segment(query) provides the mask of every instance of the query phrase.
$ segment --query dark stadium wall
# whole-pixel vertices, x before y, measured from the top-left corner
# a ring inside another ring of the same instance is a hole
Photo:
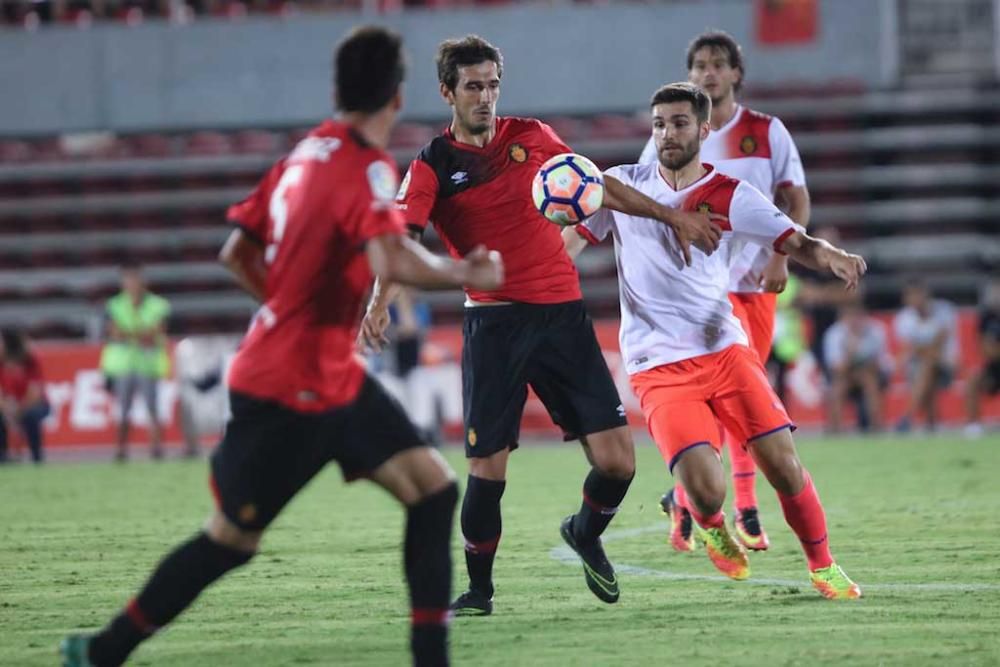
[[[121,131],[166,128],[269,126],[308,123],[328,113],[331,48],[340,34],[366,18],[359,14],[309,15],[286,19],[252,18],[237,22],[206,20],[183,26],[149,23],[134,27],[103,25],[85,29],[54,27],[33,33],[8,31],[0,42],[0,89],[11,92],[0,107],[0,135],[103,129]],[[756,45],[751,2],[720,1],[659,6],[549,7],[520,6],[454,11],[409,11],[379,19],[404,33],[413,64],[406,91],[408,117],[426,119],[444,116],[433,65],[434,48],[441,39],[476,31],[504,49],[508,74],[501,105],[506,114],[584,113],[641,108],[658,84],[683,77],[683,51],[691,36],[711,26],[729,30],[744,44],[754,85],[852,80],[873,88],[893,83],[895,64],[880,56],[881,30],[892,22],[887,3],[870,0],[823,1],[815,42],[782,47]]]

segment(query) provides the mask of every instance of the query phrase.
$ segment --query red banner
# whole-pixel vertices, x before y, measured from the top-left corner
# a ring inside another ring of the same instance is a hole
[[[45,446],[109,445],[115,443],[118,418],[118,410],[114,397],[105,390],[103,376],[99,369],[100,346],[93,344],[39,344],[35,349],[42,366],[47,395],[53,411],[45,424]],[[178,443],[181,439],[176,420],[177,391],[175,381],[167,380],[159,384],[158,413],[165,428],[165,440]],[[136,442],[148,442],[149,436],[146,426],[148,419],[142,400],[136,400],[131,413],[132,428],[131,439]]]
[[[779,46],[809,43],[816,40],[818,29],[818,0],[755,0],[755,24],[757,41],[761,44]]]
[[[110,445],[114,442],[118,416],[115,400],[105,390],[103,377],[98,369],[99,346],[86,344],[42,344],[35,348],[42,365],[52,414],[45,424],[46,446]],[[407,388],[390,377],[385,382],[407,404],[418,421],[420,412],[443,412],[447,433],[461,435],[461,381],[459,369],[461,335],[459,326],[435,327],[430,334],[423,355],[427,365],[416,381],[418,386]],[[961,391],[971,370],[980,364],[975,317],[971,311],[964,311],[960,319],[961,369],[957,381],[941,394],[940,421],[959,425],[964,419]],[[596,322],[597,335],[631,421],[636,427],[645,428],[638,403],[631,391],[618,348],[618,326],[616,321]],[[802,426],[817,427],[825,423],[819,373],[809,380],[815,384],[811,402],[807,391],[787,399],[789,412]],[[158,411],[165,426],[167,443],[180,443],[181,435],[178,425],[178,385],[173,379],[160,383]],[[532,394],[525,409],[523,428],[524,435],[558,435],[540,401]],[[898,371],[886,398],[886,424],[899,417],[907,396],[904,377]],[[137,400],[132,412],[132,441],[139,443],[148,441],[145,407]],[[1000,419],[1000,395],[987,400],[982,409],[986,419]]]

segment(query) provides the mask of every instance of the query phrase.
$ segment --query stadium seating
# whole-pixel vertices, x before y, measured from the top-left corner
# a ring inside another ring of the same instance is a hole
[[[101,301],[117,289],[117,266],[128,257],[144,261],[152,288],[170,298],[174,306],[173,332],[240,331],[253,307],[213,260],[227,232],[224,222],[225,206],[245,196],[270,163],[304,136],[306,128],[228,130],[0,140],[0,302],[0,324],[26,319],[34,335],[85,336]],[[810,97],[780,96],[774,90],[760,90],[750,105],[778,114],[790,128],[802,153],[813,199],[813,225],[836,225],[849,246],[866,254],[872,265],[867,296],[874,306],[894,306],[905,273],[918,270],[943,294],[961,303],[972,303],[984,273],[1000,262],[1000,201],[996,194],[1000,145],[1000,94],[971,89],[945,92],[860,93],[845,81],[818,98],[816,89],[790,87]],[[649,134],[644,113],[621,112],[585,117],[559,116],[546,119],[576,149],[604,166],[634,160]],[[584,290],[598,314],[613,315],[617,309],[613,257],[609,248],[583,255]],[[441,122],[407,122],[396,127],[391,145],[402,168],[441,127]],[[430,295],[439,322],[457,318],[461,299],[454,293]]]

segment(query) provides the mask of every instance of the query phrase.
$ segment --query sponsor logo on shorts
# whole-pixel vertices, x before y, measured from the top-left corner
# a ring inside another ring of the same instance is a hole
[[[456,186],[457,185],[464,183],[468,181],[468,173],[464,171],[460,171],[453,173],[450,178]]]
[[[626,415],[626,411],[623,405],[624,404],[619,404],[616,409],[616,411],[619,417],[625,417]]]

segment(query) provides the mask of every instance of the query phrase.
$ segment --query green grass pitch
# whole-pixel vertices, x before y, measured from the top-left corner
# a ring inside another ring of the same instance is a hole
[[[587,591],[578,563],[566,563],[558,532],[559,521],[578,506],[586,462],[576,446],[525,446],[513,456],[504,506],[504,532],[496,568],[496,607],[492,618],[457,618],[452,625],[453,662],[458,665],[821,665],[998,665],[1000,655],[1000,437],[968,442],[956,437],[900,439],[803,440],[799,448],[825,502],[835,557],[866,593],[860,602],[828,602],[809,587],[802,555],[764,479],[757,479],[763,519],[772,539],[771,551],[752,555],[752,580],[736,583],[718,577],[704,554],[676,554],[669,550],[657,501],[668,480],[656,449],[641,443],[637,478],[605,541],[610,558],[622,569],[620,603],[604,606]],[[135,665],[405,665],[408,612],[400,562],[402,513],[386,494],[368,484],[343,485],[336,470],[326,470],[276,521],[257,560],[207,591],[184,616],[133,654]],[[131,594],[166,550],[193,533],[211,509],[205,462],[178,461],[155,464],[139,460],[124,466],[100,463],[0,467],[0,665],[57,665],[56,646],[67,631],[100,626]],[[456,592],[466,583],[459,536],[454,543]],[[460,452],[451,449],[447,457],[464,478]]]

